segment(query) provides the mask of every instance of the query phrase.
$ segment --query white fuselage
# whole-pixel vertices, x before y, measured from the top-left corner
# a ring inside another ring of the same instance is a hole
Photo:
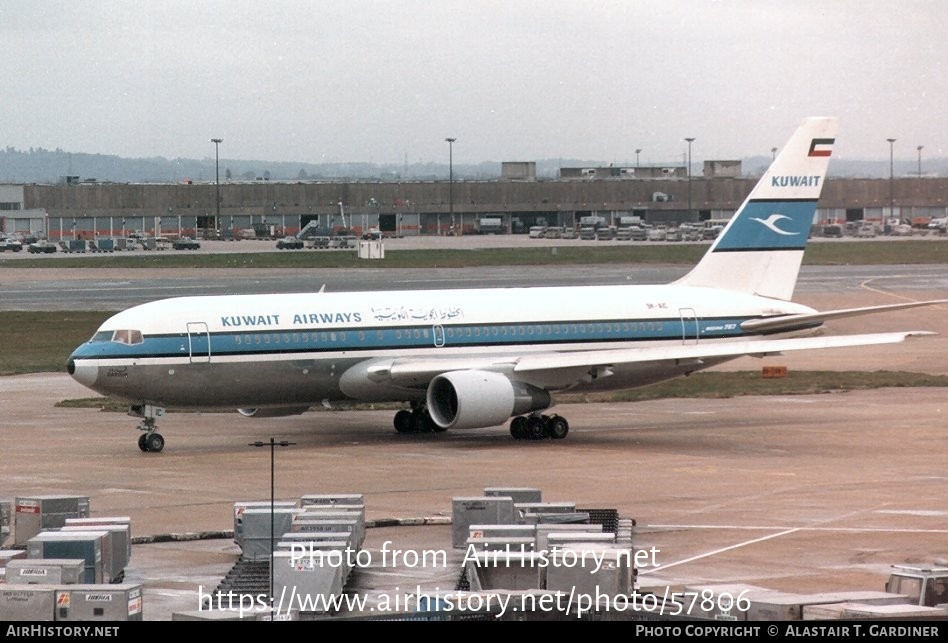
[[[391,377],[400,359],[433,360],[441,364],[433,370],[477,368],[510,374],[517,360],[524,355],[739,340],[749,338],[739,325],[747,319],[812,311],[795,303],[700,287],[619,286],[508,288],[188,297],[162,300],[133,307],[106,320],[91,341],[79,347],[69,359],[74,378],[98,392],[131,401],[171,407],[221,408],[310,405],[329,400],[423,400],[427,378]],[[519,375],[518,380],[547,389],[578,388],[619,389],[662,380],[724,361],[709,359],[701,363],[661,365],[647,363],[609,371],[609,377],[577,382],[575,368]]]

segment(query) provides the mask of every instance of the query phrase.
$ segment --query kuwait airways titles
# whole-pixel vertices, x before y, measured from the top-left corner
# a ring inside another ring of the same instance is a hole
[[[302,325],[344,323],[362,322],[361,313],[357,312],[336,313],[316,313],[294,314],[291,324],[296,325]],[[221,327],[246,327],[279,326],[281,315],[277,314],[243,315],[220,316]]]
[[[463,317],[462,310],[456,307],[442,308],[436,307],[413,308],[399,307],[372,308],[370,316],[376,320],[389,322],[407,320],[444,321]],[[297,313],[292,315],[291,326],[304,326],[324,324],[346,324],[361,323],[364,318],[363,313],[358,311],[343,312]],[[271,313],[265,314],[225,315],[219,317],[221,328],[249,327],[253,328],[266,327],[279,327],[282,319],[290,315]]]

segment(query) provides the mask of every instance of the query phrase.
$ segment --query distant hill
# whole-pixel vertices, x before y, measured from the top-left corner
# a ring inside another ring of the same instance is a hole
[[[215,162],[213,158],[198,159],[124,158],[112,155],[91,154],[34,148],[24,151],[8,147],[0,152],[0,183],[62,183],[68,175],[81,181],[92,180],[103,182],[136,183],[165,183],[189,180],[196,182],[212,182],[215,178]],[[434,163],[403,165],[354,162],[317,164],[286,161],[220,159],[220,180],[271,180],[275,181],[312,180],[444,180],[448,177],[449,165]],[[889,161],[842,161],[831,163],[829,175],[841,177],[886,178],[889,174]],[[453,164],[454,176],[459,180],[495,180],[501,176],[501,162],[483,162],[478,164]],[[557,179],[561,167],[606,167],[609,162],[572,159],[536,160],[537,179]],[[759,176],[771,161],[768,156],[757,156],[742,159],[742,169],[745,176]],[[926,176],[948,176],[948,158],[924,160],[924,170]],[[915,176],[918,166],[912,162],[895,162],[895,176]]]

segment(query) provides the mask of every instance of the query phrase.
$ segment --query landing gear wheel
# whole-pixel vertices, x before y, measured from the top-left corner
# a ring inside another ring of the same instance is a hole
[[[567,436],[569,429],[568,423],[565,418],[557,415],[554,415],[549,418],[548,424],[549,430],[549,434],[552,439],[562,439]]]
[[[153,452],[161,452],[165,445],[165,439],[158,433],[152,433],[147,435],[145,441],[148,451]]]
[[[547,423],[542,416],[530,416],[527,420],[526,432],[528,439],[535,440],[542,439],[547,436]]]
[[[138,445],[141,451],[146,452],[158,452],[162,451],[165,445],[165,440],[157,431],[157,426],[155,422],[155,418],[162,416],[165,412],[164,408],[148,404],[128,406],[128,415],[134,417],[142,418],[137,427],[138,430],[142,432],[138,439]]]
[[[513,438],[519,440],[527,439],[527,419],[522,416],[517,416],[512,419],[510,425],[510,432]]]
[[[412,412],[403,409],[397,412],[394,417],[394,427],[398,433],[408,433],[412,431]]]
[[[418,433],[424,433],[431,432],[435,426],[428,413],[423,411],[421,412],[416,411],[412,413],[411,424],[412,422],[412,431]]]

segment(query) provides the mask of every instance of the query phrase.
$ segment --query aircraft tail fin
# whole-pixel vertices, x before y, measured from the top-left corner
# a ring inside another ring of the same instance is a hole
[[[838,119],[834,117],[812,117],[806,119],[794,134],[694,269],[676,283],[680,285],[713,287],[785,300],[791,299],[823,184],[836,135]]]

